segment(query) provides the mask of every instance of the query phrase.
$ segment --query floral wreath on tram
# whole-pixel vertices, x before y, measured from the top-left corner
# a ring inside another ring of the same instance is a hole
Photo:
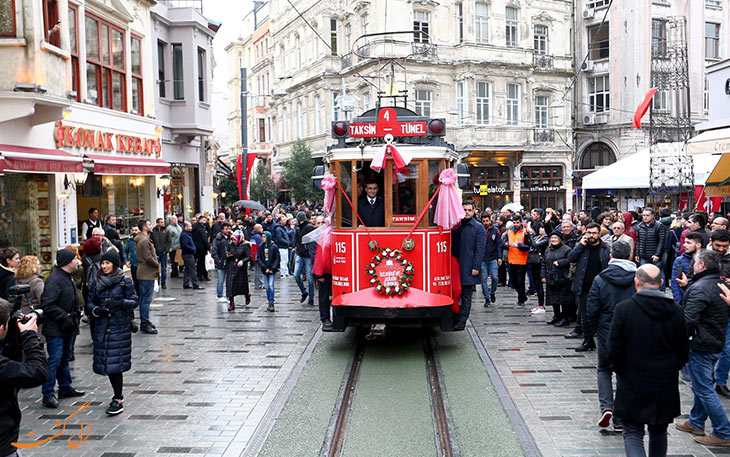
[[[367,274],[371,276],[370,283],[379,293],[388,296],[398,295],[399,296],[406,292],[412,281],[415,271],[412,263],[404,257],[401,251],[396,249],[385,248],[380,250],[365,267]],[[396,262],[404,267],[402,273],[395,286],[384,286],[378,277],[376,267],[384,260],[390,260]]]

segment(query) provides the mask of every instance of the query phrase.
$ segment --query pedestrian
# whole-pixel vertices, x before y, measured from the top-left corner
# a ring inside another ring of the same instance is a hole
[[[730,230],[730,222],[727,218],[721,217],[715,217],[712,222],[711,227],[711,231],[714,231],[720,229]]]
[[[518,301],[517,306],[523,306],[527,300],[525,288],[525,277],[527,269],[527,262],[529,250],[532,245],[532,237],[522,225],[522,215],[516,214],[512,217],[512,227],[506,231],[507,241],[504,248],[508,251],[508,265],[510,282],[518,295]]]
[[[546,284],[545,295],[545,305],[553,307],[554,314],[551,320],[547,321],[547,325],[554,325],[558,327],[563,327],[569,324],[574,318],[575,313],[574,306],[574,298],[571,288],[571,282],[568,276],[570,265],[568,257],[572,249],[563,242],[565,235],[555,230],[549,237],[549,245],[543,257],[541,267],[541,281]]]
[[[627,300],[636,292],[635,285],[636,265],[631,259],[631,249],[628,243],[617,241],[611,245],[611,259],[606,267],[594,280],[589,292],[586,304],[586,316],[590,325],[584,329],[584,335],[589,336],[595,334],[597,341],[597,379],[599,402],[601,415],[598,426],[604,428],[610,425],[614,407],[613,385],[608,343],[610,328],[616,304],[622,301]],[[613,417],[613,431],[622,431],[622,424],[619,418]]]
[[[671,289],[674,301],[679,305],[682,301],[684,291],[689,281],[688,278],[692,276],[692,264],[693,258],[697,251],[703,248],[702,242],[703,242],[702,236],[698,233],[688,233],[684,242],[684,252],[680,256],[676,258],[673,264],[671,276]]]
[[[303,211],[299,211],[297,214],[298,227],[296,237],[296,246],[297,260],[294,273],[295,279],[301,293],[300,303],[303,303],[309,299],[308,306],[314,306],[314,293],[313,262],[316,249],[316,243],[312,242],[308,243],[303,243],[303,237],[315,229],[309,221],[307,214]],[[302,280],[302,275],[305,275],[308,283],[308,289],[306,289]]]
[[[83,279],[81,288],[84,304],[88,301],[90,285],[97,273],[100,266],[101,255],[103,255],[102,250],[102,237],[92,235],[92,237],[88,238],[83,244],[83,255],[82,259]]]
[[[649,434],[648,457],[665,457],[667,453],[667,426],[681,413],[677,371],[688,359],[688,340],[682,309],[658,289],[662,282],[662,272],[654,265],[644,265],[637,270],[634,281],[637,292],[630,298],[616,305],[608,339],[609,360],[617,376],[617,386],[614,413],[622,422],[626,457],[646,457],[643,440],[645,424]]]
[[[662,269],[661,260],[664,253],[665,240],[666,236],[666,227],[661,223],[655,220],[655,211],[650,208],[645,208],[642,214],[642,222],[638,225],[637,234],[637,238],[636,261],[641,265],[650,263],[656,266],[661,270]]]
[[[178,224],[178,220],[176,216],[172,215],[166,228],[166,231],[170,232],[171,240],[171,249],[169,257],[169,261],[171,268],[170,278],[179,278],[179,273],[180,269],[176,259],[177,253],[180,249],[180,237],[183,227]]]
[[[719,229],[710,233],[710,245],[713,252],[717,253],[720,259],[719,270],[720,278],[726,281],[730,274],[730,253],[728,253],[728,247],[730,244],[730,232],[724,229]],[[721,397],[730,398],[730,391],[727,387],[728,375],[730,371],[730,320],[726,329],[725,342],[716,367],[715,374],[716,391]],[[691,232],[688,236],[692,235]]]
[[[208,271],[206,265],[206,256],[210,248],[210,245],[208,239],[208,229],[207,218],[204,216],[199,216],[196,223],[193,225],[192,236],[196,249],[196,266],[197,276],[199,281],[209,281]]]
[[[487,235],[484,227],[475,217],[475,203],[471,200],[466,200],[463,204],[465,215],[460,224],[452,233],[452,244],[453,254],[459,262],[459,276],[461,284],[461,294],[459,300],[459,312],[453,316],[453,330],[464,330],[470,314],[472,298],[475,286],[481,282],[480,270],[483,262]]]
[[[99,218],[99,212],[97,208],[92,207],[88,211],[88,219],[83,222],[81,228],[80,232],[81,236],[81,242],[85,241],[93,236],[91,231],[95,228],[102,228],[102,224]]]
[[[596,350],[595,342],[592,336],[593,332],[590,328],[590,323],[586,318],[586,303],[589,292],[594,279],[607,266],[610,259],[610,251],[608,247],[600,238],[600,227],[597,223],[591,222],[585,225],[585,233],[569,256],[570,261],[576,264],[575,275],[571,290],[576,294],[578,301],[578,314],[580,318],[580,322],[573,331],[566,337],[571,338],[583,338],[583,343],[575,350],[579,352]]]
[[[225,213],[219,212],[214,223],[210,228],[209,233],[209,241],[211,245],[212,245],[217,235],[222,229],[224,223],[226,219]]]
[[[139,311],[141,322],[140,328],[143,333],[148,334],[157,334],[158,332],[155,326],[149,319],[150,307],[154,290],[154,283],[159,277],[159,270],[160,266],[155,255],[155,249],[150,239],[150,234],[152,230],[151,224],[149,220],[143,219],[138,222],[138,226],[140,233],[135,237],[136,247],[136,251],[139,262],[137,273],[138,280],[140,284]]]
[[[502,240],[498,228],[492,224],[491,216],[483,214],[481,219],[486,233],[486,242],[484,251],[484,255],[480,269],[480,279],[482,291],[485,301],[484,306],[488,307],[490,303],[496,303],[496,293],[499,281],[499,268],[502,263],[501,257],[503,250]],[[491,286],[488,285],[488,281],[491,277]]]
[[[260,265],[257,261],[258,251],[263,241],[262,239],[263,229],[261,224],[256,223],[253,227],[252,234],[250,239],[251,243],[251,255],[254,266],[254,286],[255,290],[261,290],[265,289],[265,286],[263,272]]]
[[[23,303],[21,310],[25,315],[40,306],[40,301],[44,288],[44,282],[41,276],[41,265],[38,257],[28,255],[21,258],[16,274],[16,284],[27,285],[30,287],[30,291]]]
[[[0,298],[8,300],[8,291],[11,286],[15,284],[16,280],[15,272],[20,263],[20,258],[19,249],[12,247],[8,247],[0,250]]]
[[[226,263],[226,296],[229,302],[228,311],[230,312],[235,310],[235,297],[239,295],[244,295],[246,306],[251,302],[248,280],[248,264],[251,258],[250,249],[250,243],[244,240],[242,232],[236,231],[231,236],[231,241],[228,246],[229,252]]]
[[[107,415],[115,415],[123,412],[123,373],[131,369],[132,337],[131,324],[134,308],[138,307],[138,300],[132,280],[124,275],[120,256],[113,250],[102,255],[100,269],[90,288],[90,299],[85,305],[86,314],[91,317],[90,328],[93,345],[93,370],[96,374],[108,376],[113,389],[113,397],[106,411]]]
[[[232,228],[230,222],[222,222],[220,231],[216,234],[211,247],[211,255],[214,261],[217,275],[216,295],[219,302],[228,302],[224,295],[224,288],[226,284],[226,266],[228,258],[231,255],[230,248]]]
[[[330,317],[331,307],[332,267],[332,251],[330,242],[325,246],[319,243],[317,243],[313,269],[313,274],[318,287],[318,304],[320,319],[322,326],[322,331],[328,332],[333,330],[333,325]],[[321,225],[324,221],[324,216],[319,216],[316,221],[316,224]],[[322,218],[321,224],[319,218]]]
[[[265,231],[262,234],[262,242],[257,253],[257,261],[264,275],[265,286],[268,303],[267,311],[274,312],[275,277],[279,266],[279,256],[278,247],[272,240],[271,232]]]
[[[130,236],[126,241],[124,248],[124,256],[127,260],[127,265],[130,269],[131,276],[134,284],[137,295],[139,298],[140,294],[139,282],[137,278],[137,271],[139,266],[139,262],[136,251],[136,243],[134,240],[139,233],[139,229],[137,226],[133,226],[130,230]]]
[[[279,248],[280,260],[280,274],[282,278],[289,276],[288,263],[289,265],[289,258],[290,238],[287,229],[287,224],[286,215],[282,214],[275,225],[274,225],[273,240]]]
[[[165,224],[163,218],[156,218],[156,225],[149,236],[155,249],[155,253],[157,257],[157,261],[160,266],[160,286],[162,289],[166,289],[167,270],[167,260],[172,248],[172,236],[170,231],[166,230]]]
[[[532,238],[532,244],[528,253],[527,266],[527,272],[531,282],[533,294],[537,294],[538,300],[538,305],[531,310],[531,314],[545,314],[545,298],[543,285],[541,278],[542,257],[548,245],[548,239],[543,225],[538,225],[537,231],[528,228],[528,232]]]
[[[714,366],[718,359],[718,354],[723,350],[728,319],[728,306],[718,294],[718,284],[724,284],[719,275],[719,255],[713,251],[702,249],[695,255],[693,265],[694,276],[684,293],[682,300],[690,347],[688,369],[691,381],[690,385],[694,396],[693,404],[688,421],[674,424],[677,429],[695,435],[695,441],[707,446],[730,446],[730,423],[713,384]],[[709,418],[711,422],[712,434],[705,437],[705,422]]]
[[[86,393],[73,388],[69,363],[72,351],[74,338],[78,330],[79,322],[78,302],[76,288],[72,276],[78,267],[79,263],[75,252],[69,249],[59,249],[56,254],[56,267],[47,278],[39,307],[43,312],[43,321],[42,332],[46,339],[46,346],[48,354],[48,380],[42,385],[42,405],[48,408],[58,408],[60,399],[82,396]],[[58,380],[58,398],[57,400],[54,386]]]
[[[189,221],[185,221],[183,226],[184,228],[180,236],[180,248],[184,266],[183,275],[183,289],[187,289],[191,288],[191,283],[194,290],[202,290],[203,288],[199,286],[195,262],[196,251],[196,247],[192,237],[192,226]]]
[[[123,244],[121,240],[120,236],[116,228],[117,221],[116,216],[112,215],[108,215],[105,220],[105,223],[103,227],[104,235],[109,242],[115,247],[120,256],[124,263],[123,250]]]
[[[296,262],[296,237],[297,219],[290,214],[287,214],[287,223],[286,227],[289,238],[289,254],[288,271],[292,274],[295,268]]]

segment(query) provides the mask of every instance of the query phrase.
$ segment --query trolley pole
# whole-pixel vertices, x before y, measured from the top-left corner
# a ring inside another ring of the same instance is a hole
[[[241,182],[242,188],[242,199],[246,199],[248,166],[247,161],[248,150],[247,143],[247,85],[246,81],[247,77],[247,71],[245,67],[241,67],[240,70],[240,91],[241,121],[241,140],[242,152],[241,150],[242,168]]]

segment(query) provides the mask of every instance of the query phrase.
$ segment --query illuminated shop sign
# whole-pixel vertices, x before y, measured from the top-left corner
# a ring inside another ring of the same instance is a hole
[[[160,156],[161,150],[161,142],[160,138],[148,138],[121,134],[103,130],[97,130],[65,125],[61,121],[57,121],[54,133],[57,148],[70,147],[89,150],[148,155]]]

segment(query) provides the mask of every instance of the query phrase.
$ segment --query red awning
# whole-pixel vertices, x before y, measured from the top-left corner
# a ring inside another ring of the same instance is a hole
[[[83,171],[83,159],[79,157],[61,150],[17,146],[11,145],[0,145],[0,154],[2,158],[0,165],[5,172],[17,172],[46,173],[50,174],[57,173],[77,173]]]
[[[164,160],[155,158],[144,158],[128,156],[120,156],[89,154],[85,154],[86,158],[91,159],[94,165],[94,174],[99,175],[134,175],[141,176],[164,175],[170,173],[170,163]]]

